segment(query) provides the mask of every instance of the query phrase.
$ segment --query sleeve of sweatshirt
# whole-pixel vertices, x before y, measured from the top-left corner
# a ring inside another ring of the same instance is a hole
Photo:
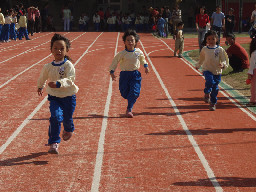
[[[44,65],[44,66],[41,72],[37,83],[37,87],[43,89],[45,87],[47,79],[48,79],[48,73],[47,66],[49,65]]]
[[[110,72],[114,72],[116,70],[117,66],[120,61],[122,53],[123,52],[119,52],[114,58],[111,65],[110,64],[109,70]]]
[[[75,69],[73,64],[71,63],[69,63],[65,69],[66,77],[61,79],[56,82],[59,82],[60,83],[60,87],[66,88],[74,85],[75,77]]]
[[[224,67],[224,69],[228,67],[229,65],[229,60],[228,56],[226,52],[223,48],[221,48],[220,61],[222,63]]]
[[[200,53],[199,60],[197,64],[196,62],[196,67],[199,68],[201,67],[205,59],[205,54],[204,50],[205,52],[204,48],[203,48]]]
[[[140,64],[144,65],[148,63],[147,62],[145,58],[145,56],[141,50],[140,52]]]

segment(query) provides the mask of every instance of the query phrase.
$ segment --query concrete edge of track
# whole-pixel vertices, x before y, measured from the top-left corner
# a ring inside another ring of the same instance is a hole
[[[249,102],[249,99],[237,90],[235,89],[224,81],[221,81],[220,85],[225,91],[226,92],[233,98],[239,102],[242,106],[246,107],[245,104]],[[189,52],[190,54],[191,50],[183,53],[183,58],[192,65],[195,66],[196,63],[197,62],[190,57],[189,56]],[[256,108],[254,107],[247,107],[252,113],[256,114]]]

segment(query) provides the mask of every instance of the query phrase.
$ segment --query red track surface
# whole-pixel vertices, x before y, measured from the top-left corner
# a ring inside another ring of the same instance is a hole
[[[202,102],[204,79],[193,70],[181,59],[172,57],[173,53],[161,40],[155,38],[149,34],[141,34],[141,42],[137,46],[150,56],[146,59],[150,62],[151,73],[147,75],[141,70],[143,79],[141,95],[135,105],[134,110],[135,117],[131,120],[123,117],[127,103],[120,95],[117,81],[112,83],[112,94],[109,93],[109,78],[108,68],[115,54],[116,44],[118,52],[125,48],[119,33],[71,33],[65,34],[72,42],[71,56],[76,69],[76,83],[80,89],[77,95],[77,107],[74,115],[76,131],[71,140],[66,142],[60,142],[60,155],[51,155],[47,153],[48,147],[43,146],[47,141],[48,121],[49,115],[48,102],[43,101],[42,106],[38,106],[47,94],[42,97],[38,97],[36,91],[36,82],[43,65],[53,60],[49,50],[51,34],[43,33],[35,35],[32,41],[21,41],[1,44],[0,107],[1,112],[0,119],[1,129],[0,144],[1,148],[0,161],[1,176],[0,183],[0,191],[75,191],[197,191],[256,191],[256,152],[256,128],[255,115],[251,118],[224,96],[220,93],[216,112],[208,111],[208,106]],[[197,49],[197,39],[185,39],[186,50]],[[105,110],[107,95],[111,95],[109,110]],[[170,47],[174,48],[174,41],[163,39]],[[240,39],[245,43],[250,39]],[[163,82],[161,86],[159,79]]]

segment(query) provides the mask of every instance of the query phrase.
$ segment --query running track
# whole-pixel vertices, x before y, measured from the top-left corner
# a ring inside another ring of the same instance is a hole
[[[138,44],[139,48],[144,51],[151,71],[147,76],[141,68],[143,78],[141,95],[135,105],[134,110],[135,117],[131,119],[124,118],[126,103],[121,97],[118,88],[118,81],[111,83],[108,68],[115,54],[124,49],[121,34],[117,33],[62,33],[72,41],[72,48],[69,54],[72,58],[76,69],[76,83],[80,89],[77,95],[77,106],[74,116],[76,129],[72,139],[66,142],[60,142],[60,155],[51,155],[47,153],[48,148],[43,145],[47,143],[47,136],[49,112],[46,92],[42,97],[37,97],[36,86],[38,77],[43,65],[53,60],[49,50],[51,33],[41,33],[35,35],[32,41],[19,41],[1,45],[0,53],[1,57],[0,94],[1,125],[0,146],[0,191],[6,192],[19,191],[25,192],[44,191],[58,192],[71,191],[78,192],[93,191],[137,191],[193,191],[197,192],[220,191],[256,191],[256,121],[256,116],[243,107],[223,90],[219,95],[219,101],[215,112],[209,111],[207,106],[202,100],[204,80],[200,74],[192,68],[186,60],[173,57],[174,41],[169,39],[158,39],[149,34],[141,34],[141,40]],[[185,39],[185,50],[197,49],[197,39]],[[241,42],[249,42],[249,39],[241,39]]]

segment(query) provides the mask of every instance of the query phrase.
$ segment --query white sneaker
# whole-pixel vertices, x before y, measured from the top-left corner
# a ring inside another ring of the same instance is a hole
[[[48,153],[54,154],[58,154],[59,153],[58,150],[58,143],[52,143],[54,144],[50,144],[50,150],[49,148]]]

